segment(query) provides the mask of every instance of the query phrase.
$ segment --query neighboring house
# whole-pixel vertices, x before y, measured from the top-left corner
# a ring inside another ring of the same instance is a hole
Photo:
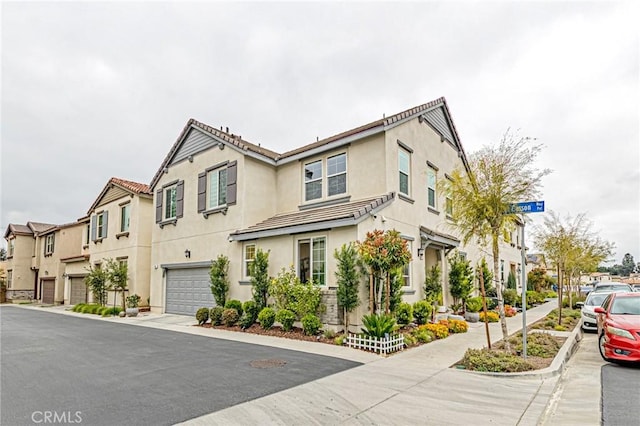
[[[38,271],[38,277],[37,300],[44,304],[65,304],[65,287],[68,277],[66,270],[68,259],[82,257],[82,238],[86,225],[80,222],[75,222],[53,227],[39,233],[36,238],[36,247],[33,267]],[[84,283],[80,281],[75,285],[76,291],[83,289],[79,285]]]
[[[336,265],[333,253],[343,244],[363,239],[372,229],[398,230],[409,245],[414,260],[404,269],[404,299],[413,302],[422,298],[425,270],[436,264],[441,265],[445,304],[449,305],[447,254],[458,247],[474,265],[483,255],[491,265],[490,255],[475,245],[463,246],[450,220],[451,200],[438,191],[437,181],[447,178],[456,167],[467,167],[467,160],[444,98],[436,100],[279,155],[239,137],[190,119],[150,183],[155,199],[155,224],[152,233],[151,307],[156,311],[192,315],[200,306],[213,306],[208,273],[211,260],[222,254],[230,259],[230,297],[245,301],[252,297],[248,267],[258,249],[270,252],[269,271],[271,276],[292,265],[303,282],[310,279],[323,288],[328,311],[322,320],[332,324],[338,323],[338,310],[335,305]],[[509,268],[516,270],[521,262],[518,228],[514,233],[513,244],[502,242],[501,259],[505,283]],[[361,307],[352,318],[360,318],[367,308],[367,294],[362,286]]]
[[[105,266],[106,260],[111,259],[120,262],[126,262],[128,266],[128,295],[138,294],[142,301],[146,301],[149,296],[151,230],[153,223],[153,210],[152,197],[148,185],[113,177],[107,183],[88,211],[85,232],[85,244],[88,248],[89,264],[93,267],[101,268]],[[110,293],[108,303],[113,304],[114,293]],[[120,304],[120,294],[115,304]]]
[[[29,221],[26,225],[14,224],[9,224],[3,238],[7,241],[7,249],[6,280],[7,284],[6,299],[13,302],[30,301],[39,298],[39,285],[37,259],[37,255],[39,248],[37,235],[53,228],[57,225]]]

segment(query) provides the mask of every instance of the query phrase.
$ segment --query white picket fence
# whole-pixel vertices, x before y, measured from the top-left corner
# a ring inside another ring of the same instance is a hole
[[[349,333],[347,337],[347,346],[353,348],[362,349],[382,354],[386,354],[402,350],[404,347],[404,338],[403,334],[399,334],[380,338],[359,334],[353,334]]]

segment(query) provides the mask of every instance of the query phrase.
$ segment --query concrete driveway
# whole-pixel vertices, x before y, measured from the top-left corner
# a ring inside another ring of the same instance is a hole
[[[313,354],[145,327],[138,327],[3,305],[0,309],[2,370],[1,375],[1,425],[16,425],[42,423],[78,423],[94,425],[174,424],[306,383],[360,365],[356,362]]]

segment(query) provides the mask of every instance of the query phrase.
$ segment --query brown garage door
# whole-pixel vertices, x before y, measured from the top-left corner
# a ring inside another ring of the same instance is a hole
[[[84,277],[71,277],[70,280],[70,304],[73,305],[87,302],[87,287],[84,282]]]
[[[55,280],[42,280],[42,304],[54,304],[55,284]]]

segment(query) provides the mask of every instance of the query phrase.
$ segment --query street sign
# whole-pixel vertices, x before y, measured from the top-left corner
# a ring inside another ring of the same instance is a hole
[[[530,202],[525,202],[510,204],[507,209],[507,213],[512,214],[518,214],[535,213],[544,212],[544,201],[534,201]]]

